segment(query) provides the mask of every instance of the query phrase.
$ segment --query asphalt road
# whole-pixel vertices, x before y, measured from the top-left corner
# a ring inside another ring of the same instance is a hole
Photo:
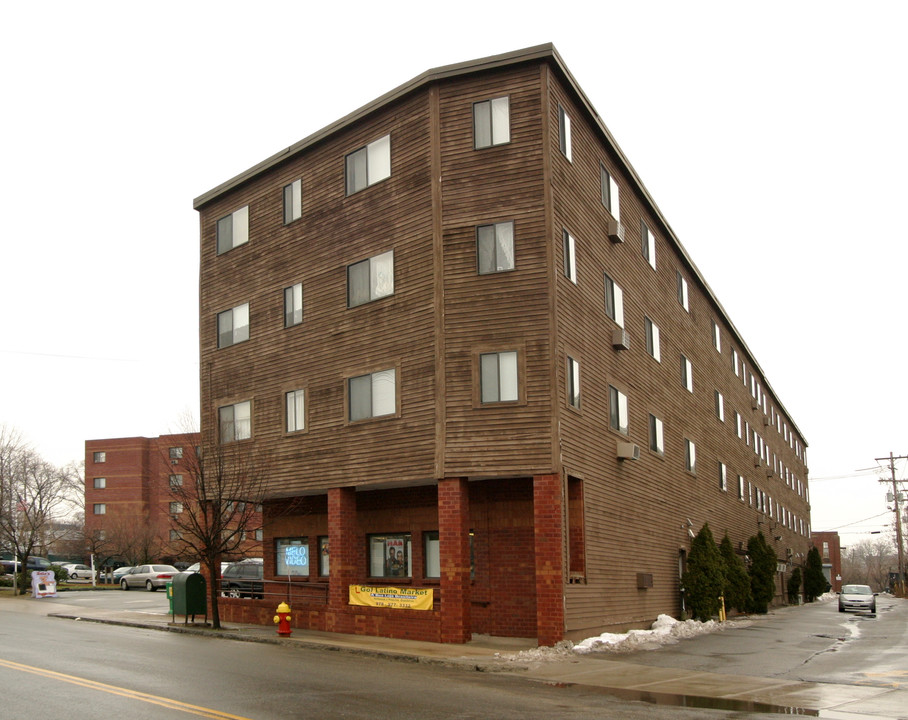
[[[745,717],[734,712],[657,706],[617,699],[592,689],[550,686],[508,674],[474,672],[441,666],[389,660],[343,652],[237,641],[59,619],[4,608],[0,598],[0,684],[5,688],[0,715],[6,720],[29,720],[33,718],[90,718],[125,715],[139,720],[193,716],[256,720],[303,718],[426,719],[439,718],[513,719],[540,718],[620,718],[624,720],[712,719]],[[80,597],[85,604],[121,601],[160,603],[163,593],[91,593],[108,597]]]

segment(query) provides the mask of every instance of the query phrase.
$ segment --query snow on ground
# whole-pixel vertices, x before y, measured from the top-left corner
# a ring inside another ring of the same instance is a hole
[[[704,623],[696,620],[679,621],[665,614],[660,614],[649,630],[634,629],[624,633],[604,633],[598,636],[589,638],[575,644],[569,641],[563,641],[552,647],[544,647],[518,652],[507,659],[511,661],[522,662],[564,659],[573,655],[606,652],[619,653],[655,649],[664,645],[675,644],[680,640],[732,628],[746,627],[753,622],[748,618],[721,623],[711,620]]]

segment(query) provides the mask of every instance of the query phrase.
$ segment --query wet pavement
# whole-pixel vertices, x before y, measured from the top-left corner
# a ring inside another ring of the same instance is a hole
[[[203,622],[185,624],[181,617],[172,623],[170,614],[81,606],[67,603],[65,594],[53,599],[2,598],[0,608],[86,622],[97,622],[229,638],[235,640],[326,648],[393,659],[448,665],[489,672],[517,672],[533,681],[561,686],[595,688],[622,698],[668,705],[809,716],[839,720],[881,719],[908,720],[908,681],[876,685],[832,683],[698,671],[685,667],[667,667],[645,662],[649,657],[645,651],[611,657],[599,653],[594,660],[568,652],[537,652],[535,640],[475,636],[471,643],[456,645],[341,634],[295,629],[289,638],[278,637],[274,627],[225,623],[221,630],[206,628]],[[694,644],[708,635],[681,641]],[[724,636],[741,631],[733,628],[723,631]],[[759,621],[772,623],[773,615]],[[904,667],[908,675],[908,650]],[[798,612],[798,608],[784,609]]]

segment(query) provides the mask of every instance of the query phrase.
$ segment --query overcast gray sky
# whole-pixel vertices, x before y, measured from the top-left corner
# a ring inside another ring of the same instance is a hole
[[[908,454],[904,408],[906,227],[903,212],[908,195],[906,105],[908,3],[902,2],[589,2],[328,3],[199,1],[191,2],[50,2],[5,4],[0,52],[2,113],[0,195],[4,220],[0,288],[8,326],[0,341],[0,421],[19,427],[47,458],[59,463],[81,458],[85,439],[158,434],[179,429],[180,415],[198,408],[198,218],[191,199],[429,68],[552,41],[621,146],[729,314],[807,440],[814,529],[840,529],[847,545],[892,522],[877,470],[874,457]]]

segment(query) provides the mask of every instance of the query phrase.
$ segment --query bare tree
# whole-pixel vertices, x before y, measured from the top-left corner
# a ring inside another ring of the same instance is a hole
[[[133,566],[150,562],[159,555],[163,546],[163,540],[147,522],[143,517],[126,515],[119,517],[107,523],[103,536],[103,548],[109,558],[118,558]],[[95,531],[94,535],[98,535],[101,531]]]
[[[180,484],[172,483],[170,489],[173,502],[180,504],[180,511],[172,514],[173,538],[170,543],[180,551],[191,553],[205,566],[209,579],[209,596],[212,608],[212,627],[220,628],[218,581],[220,577],[220,563],[222,556],[236,552],[249,534],[258,529],[262,501],[264,497],[266,468],[268,464],[264,456],[248,443],[236,442],[211,445],[200,449],[198,434],[193,434],[193,443],[183,457],[183,464],[188,477]]]
[[[24,594],[27,574],[27,559],[38,548],[48,548],[64,531],[65,525],[60,521],[72,514],[81,486],[81,480],[75,465],[59,468],[44,460],[24,440],[19,432],[0,425],[0,538],[20,563],[20,594]]]
[[[842,555],[842,571],[844,584],[866,584],[878,590],[888,586],[888,571],[896,562],[894,539],[881,536],[875,539],[865,539],[850,546]]]

